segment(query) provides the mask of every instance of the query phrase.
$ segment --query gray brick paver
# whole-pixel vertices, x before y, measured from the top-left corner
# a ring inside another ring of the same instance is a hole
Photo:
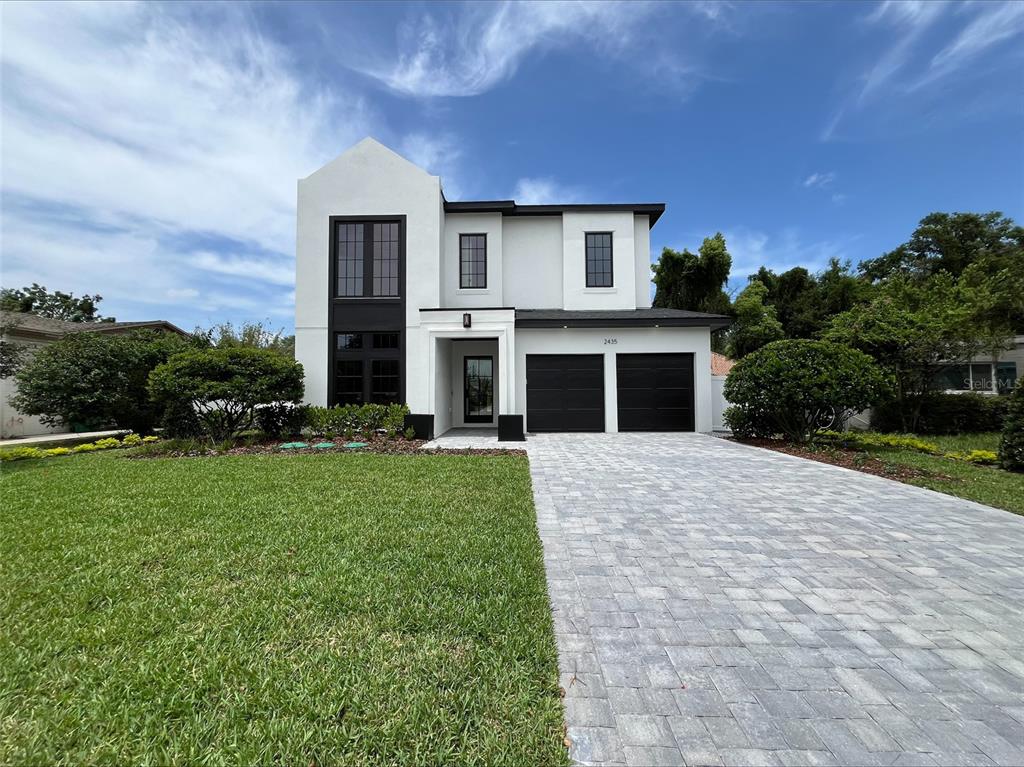
[[[527,444],[552,606],[572,759],[586,764],[1015,764],[1024,757],[1024,518],[882,479],[699,435],[644,434],[532,435]]]

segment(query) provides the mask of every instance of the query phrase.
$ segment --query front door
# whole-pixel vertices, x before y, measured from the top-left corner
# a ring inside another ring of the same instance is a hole
[[[493,356],[466,356],[464,360],[464,423],[490,423],[494,422],[493,413]]]

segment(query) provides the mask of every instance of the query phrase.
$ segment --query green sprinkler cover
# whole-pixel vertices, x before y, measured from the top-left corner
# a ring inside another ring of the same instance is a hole
[[[344,445],[345,448],[352,449],[365,447],[369,444],[365,442],[349,442]]]
[[[313,447],[316,449],[327,449],[335,447],[335,443],[331,442],[322,442],[314,445]]]
[[[278,446],[281,449],[297,449],[310,447],[307,443],[303,442],[290,442],[288,443],[284,443]]]

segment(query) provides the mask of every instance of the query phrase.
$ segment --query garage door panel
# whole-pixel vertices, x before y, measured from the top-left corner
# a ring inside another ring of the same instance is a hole
[[[668,354],[618,354],[616,358],[617,370],[617,398],[619,431],[692,431],[694,427],[693,354]]]
[[[527,384],[527,431],[604,431],[604,372],[602,355],[526,355]]]

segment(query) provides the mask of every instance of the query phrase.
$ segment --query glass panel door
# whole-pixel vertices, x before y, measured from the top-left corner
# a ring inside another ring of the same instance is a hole
[[[491,423],[493,419],[493,357],[488,356],[484,357],[464,357],[464,371],[465,401],[464,419],[465,423]]]

